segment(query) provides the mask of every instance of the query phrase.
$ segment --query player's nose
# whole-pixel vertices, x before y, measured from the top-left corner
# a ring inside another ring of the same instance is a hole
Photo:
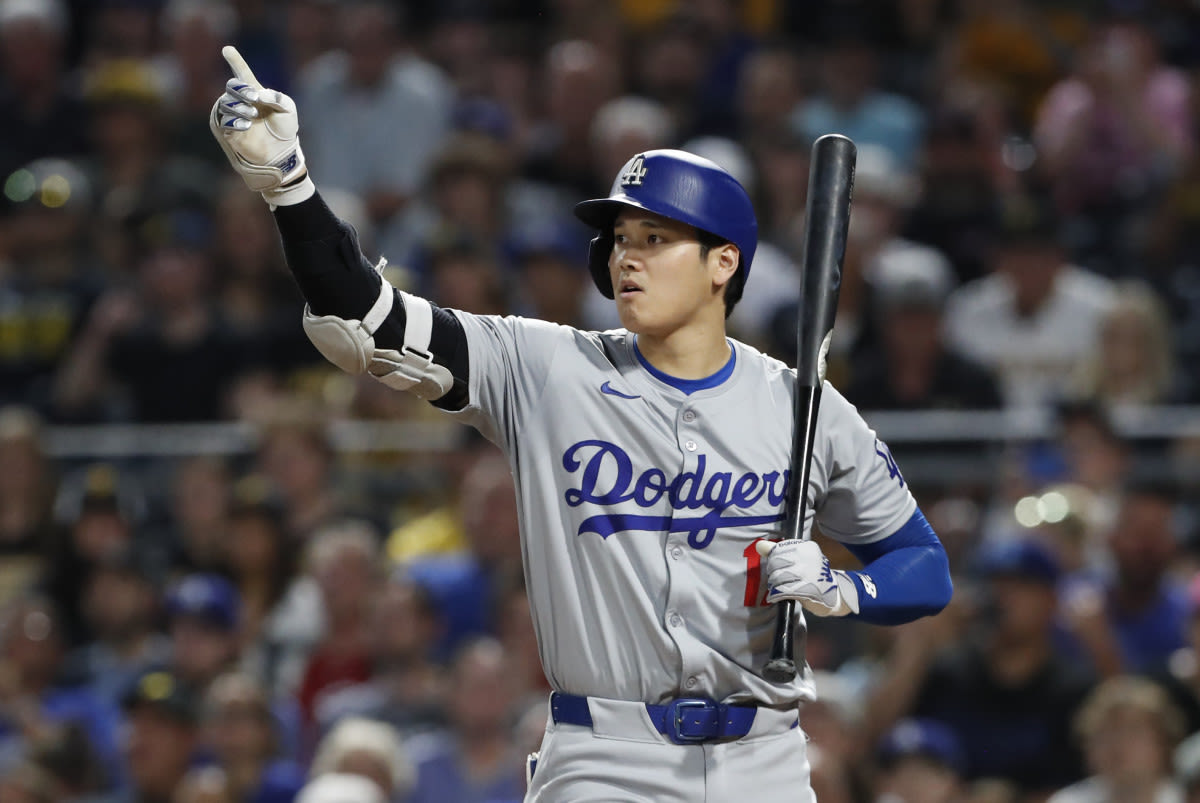
[[[616,266],[622,271],[629,270],[639,270],[643,267],[643,263],[640,251],[634,246],[627,244],[617,244],[614,250],[614,258]]]

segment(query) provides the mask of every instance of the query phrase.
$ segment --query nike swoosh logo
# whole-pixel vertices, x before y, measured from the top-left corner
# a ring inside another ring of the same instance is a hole
[[[606,381],[600,387],[601,392],[610,395],[615,396],[619,398],[632,400],[641,398],[640,395],[629,395],[612,388],[610,382]]]

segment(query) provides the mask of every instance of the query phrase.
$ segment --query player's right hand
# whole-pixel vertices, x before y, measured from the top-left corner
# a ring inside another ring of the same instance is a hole
[[[235,75],[227,82],[225,91],[215,102],[210,114],[210,129],[232,165],[251,190],[260,192],[272,206],[296,204],[310,197],[316,189],[308,175],[304,154],[298,140],[298,117],[295,102],[285,94],[262,86],[235,47],[224,46],[222,53]]]
[[[779,542],[760,540],[756,542],[756,549],[765,560],[764,569],[769,587],[767,602],[772,604],[787,599],[796,600],[807,610],[821,616],[841,616],[858,612],[858,596],[856,588],[845,572],[832,569],[829,561],[818,544],[810,540],[789,539]]]

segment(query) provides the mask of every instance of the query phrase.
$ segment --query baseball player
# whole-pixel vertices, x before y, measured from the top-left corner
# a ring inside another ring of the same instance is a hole
[[[290,268],[308,301],[303,326],[315,346],[336,366],[415,394],[484,433],[506,453],[515,477],[528,593],[544,671],[552,687],[550,718],[526,801],[726,801],[769,788],[788,801],[813,801],[799,706],[815,696],[808,666],[790,683],[771,683],[759,674],[770,652],[777,600],[795,599],[798,615],[852,616],[874,623],[899,623],[941,610],[952,594],[947,560],[887,448],[834,388],[824,387],[808,494],[810,525],[846,544],[865,566],[861,571],[835,571],[812,540],[774,544],[782,519],[792,437],[794,370],[726,336],[725,321],[750,273],[757,237],[752,203],[736,179],[713,163],[677,150],[656,150],[634,155],[616,177],[610,197],[579,203],[575,214],[597,230],[588,264],[599,291],[614,300],[624,329],[592,333],[537,320],[452,312],[390,286],[361,252],[353,229],[333,216],[307,174],[294,101],[260,85],[234,48],[224,49],[235,76],[213,107],[210,126],[234,168],[272,207]]]

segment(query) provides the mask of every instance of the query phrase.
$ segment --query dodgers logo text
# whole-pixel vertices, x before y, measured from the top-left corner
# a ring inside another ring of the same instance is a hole
[[[562,459],[564,469],[577,477],[577,482],[565,491],[564,498],[569,507],[577,507],[586,503],[612,508],[620,505],[622,510],[590,516],[581,523],[577,534],[595,533],[604,538],[623,531],[686,532],[690,546],[701,550],[709,545],[720,528],[774,523],[782,520],[783,512],[755,516],[731,514],[734,509],[749,509],[764,498],[773,509],[782,507],[786,492],[789,471],[747,472],[737,476],[727,471],[708,471],[704,454],[698,457],[696,469],[670,477],[660,468],[652,467],[635,474],[633,463],[627,452],[616,444],[597,439],[580,441],[566,450]],[[665,499],[673,511],[672,515],[648,515],[635,510],[658,507]]]

